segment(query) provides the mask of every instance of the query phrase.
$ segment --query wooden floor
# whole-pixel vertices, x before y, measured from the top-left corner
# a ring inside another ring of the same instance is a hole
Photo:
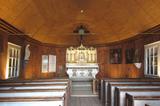
[[[99,99],[97,98],[99,97],[71,97],[71,105],[69,106],[102,106]]]

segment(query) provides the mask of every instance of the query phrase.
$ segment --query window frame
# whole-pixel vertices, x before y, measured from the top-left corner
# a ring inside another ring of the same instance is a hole
[[[48,55],[42,55],[42,59],[41,57],[42,61],[41,59],[41,72],[43,73],[56,72],[56,59],[57,61],[56,57],[57,59],[56,55],[52,55],[50,54]]]
[[[6,71],[6,79],[12,78],[16,78],[19,77],[20,69],[21,54],[21,46],[15,44],[10,42],[8,42],[7,54],[7,58]]]
[[[159,41],[145,45],[144,46],[144,75],[148,77],[160,77],[160,41]],[[155,71],[155,69],[157,66],[157,71]],[[157,56],[156,53],[156,47],[157,49]],[[157,61],[157,65],[156,63]]]

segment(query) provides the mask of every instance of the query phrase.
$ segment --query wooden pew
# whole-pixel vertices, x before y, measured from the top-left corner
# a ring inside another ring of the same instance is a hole
[[[60,84],[62,85],[55,84],[57,85],[53,84],[54,85],[50,84],[44,84],[46,85],[42,84],[35,84],[37,85],[31,84],[27,84],[29,85],[20,85],[14,86],[16,85],[10,85],[0,86],[0,90],[7,90],[14,89],[14,90],[18,89],[16,90],[21,89],[63,89],[67,90],[67,85],[63,84],[64,85]]]
[[[110,106],[114,106],[115,101],[114,100],[114,95],[116,94],[114,94],[116,86],[118,88],[129,88],[127,89],[132,88],[160,88],[160,83],[158,84],[149,84],[151,83],[147,84],[145,81],[144,83],[142,82],[138,83],[137,81],[135,85],[135,83],[123,84],[109,84],[108,87],[108,94],[107,98],[108,96],[107,101],[109,105]]]
[[[27,84],[29,85],[17,85],[19,86],[12,85],[8,85],[2,86],[1,85],[0,90],[31,90],[36,89],[34,90],[39,89],[50,89],[54,90],[52,89],[57,90],[61,90],[65,91],[66,104],[68,104],[70,100],[70,93],[67,85],[65,84],[61,85],[63,84],[57,85],[59,84],[54,85],[56,84],[45,84],[45,87],[44,84],[34,84],[36,85],[32,84]]]
[[[23,85],[30,86],[32,85],[33,87],[35,85],[36,87],[36,83],[38,85],[43,84],[44,86],[48,86],[49,84],[54,85],[65,85],[63,84],[67,85],[67,88],[70,95],[70,81],[68,80],[64,81],[59,79],[57,80],[58,79],[54,80],[48,80],[50,81],[46,80],[35,80],[31,81],[29,80],[28,82],[28,79],[25,83],[25,81],[20,81],[16,82],[10,81],[1,82],[0,85],[0,87],[5,86],[11,85],[14,86],[23,86],[21,85],[25,86]]]
[[[55,106],[66,106],[68,105],[64,103],[65,99],[64,94],[65,96],[65,92],[64,90],[46,89],[33,89],[35,90],[31,89],[33,90],[0,90],[0,106],[14,106],[18,105],[23,106],[40,106],[38,105],[42,106],[43,103],[43,105],[52,106],[50,105]]]
[[[25,97],[21,98],[22,97],[18,98],[12,97],[7,98],[9,97],[5,98],[0,98],[0,106],[46,106],[44,105],[51,106],[64,106],[63,99],[64,98],[58,97],[33,97],[23,98]]]
[[[5,80],[0,80],[0,83],[13,82],[36,82],[34,81],[39,82],[68,82],[70,80],[68,79],[42,79],[28,80],[22,80],[16,79],[18,80],[12,80],[9,79]]]
[[[125,99],[126,93],[128,93],[132,95],[136,95],[134,96],[139,95],[149,95],[160,96],[160,88],[134,88],[130,89],[126,88],[116,88],[115,91],[115,105],[113,106],[124,106],[125,104]]]
[[[151,78],[130,78],[124,79],[114,78],[112,79],[105,79],[102,81],[101,82],[101,101],[103,105],[107,106],[108,105],[107,102],[108,84],[111,83],[128,83],[128,82],[130,83],[133,82],[131,83],[136,82],[134,83],[139,82],[147,82],[152,84],[153,83],[159,83],[160,81],[160,79],[158,78],[153,78],[155,79]]]
[[[160,106],[160,96],[156,96],[150,95],[146,96],[142,95],[138,96],[131,95],[127,93],[126,92],[126,97],[125,106],[150,106],[148,105],[153,106]]]
[[[21,84],[58,84],[62,83],[63,84],[64,83],[69,84],[69,82],[67,81],[41,81],[43,82],[39,81],[31,81],[33,82],[29,81],[23,82],[24,81],[20,82],[22,81],[16,82],[10,82],[6,81],[8,82],[1,82],[0,85],[4,85],[13,84],[18,84],[16,85]]]
[[[66,98],[65,102],[67,102],[64,104],[69,104],[69,102],[68,102],[70,98],[70,84],[69,80],[57,79],[59,80],[55,79],[57,80],[53,79],[55,80],[40,80],[24,81],[20,81],[16,82],[10,81],[5,81],[1,83],[0,84],[0,89],[3,90],[23,90],[21,89],[26,90],[41,89],[42,89],[63,90],[65,90],[65,98]]]

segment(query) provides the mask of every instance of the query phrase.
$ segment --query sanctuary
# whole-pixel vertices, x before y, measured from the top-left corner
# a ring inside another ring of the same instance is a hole
[[[71,81],[72,81],[72,86],[74,86],[73,84],[77,84],[80,83],[83,85],[80,87],[85,86],[82,84],[86,84],[87,81],[88,87],[89,85],[91,89],[89,90],[92,90],[90,94],[95,94],[96,90],[95,92],[96,85],[95,87],[96,74],[98,73],[99,69],[97,61],[97,52],[96,48],[90,47],[86,47],[81,44],[79,47],[71,47],[67,48],[66,53],[66,60],[67,64],[66,62],[67,73]]]

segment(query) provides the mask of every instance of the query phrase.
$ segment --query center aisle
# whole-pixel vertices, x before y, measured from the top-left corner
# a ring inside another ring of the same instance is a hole
[[[71,105],[69,106],[102,106],[102,104],[101,104],[99,99],[97,98],[99,97],[71,97]]]

